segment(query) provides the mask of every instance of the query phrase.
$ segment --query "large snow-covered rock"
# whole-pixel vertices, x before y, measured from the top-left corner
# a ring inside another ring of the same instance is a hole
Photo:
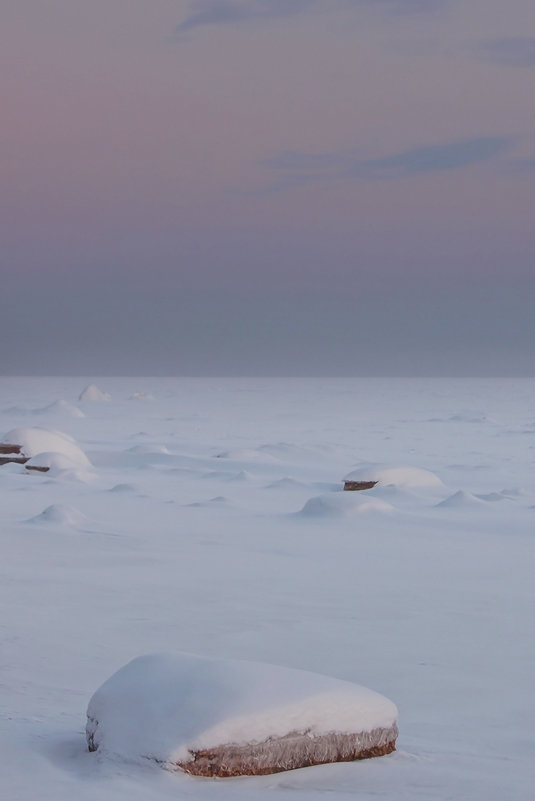
[[[348,483],[373,483],[379,486],[394,486],[405,489],[436,488],[443,487],[441,480],[432,472],[421,468],[409,466],[374,466],[356,469],[345,476],[344,481]]]
[[[55,453],[66,457],[79,467],[86,468],[90,466],[89,460],[73,438],[64,433],[49,429],[36,427],[12,429],[2,439],[2,443],[16,446],[19,454],[26,459],[30,459],[42,453],[50,454]]]
[[[170,770],[180,769],[195,775],[212,776],[261,775],[312,765],[380,756],[394,751],[397,734],[397,709],[391,701],[375,692],[355,684],[312,673],[258,663],[207,659],[183,653],[165,653],[138,657],[122,668],[103,684],[88,705],[86,734],[89,750],[128,760],[153,760]]]

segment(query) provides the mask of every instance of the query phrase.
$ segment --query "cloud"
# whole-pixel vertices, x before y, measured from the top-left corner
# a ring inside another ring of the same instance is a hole
[[[450,0],[348,0],[347,5],[354,6],[367,6],[371,7],[376,6],[397,15],[404,14],[426,13],[436,11],[450,4]]]
[[[455,142],[447,144],[429,145],[406,150],[391,156],[356,163],[353,169],[357,176],[377,178],[384,177],[391,177],[449,170],[472,166],[491,159],[503,152],[511,145],[510,139],[505,137],[480,137]]]
[[[409,149],[387,156],[371,159],[362,159],[351,152],[342,152],[307,154],[294,151],[285,151],[260,163],[262,166],[279,174],[277,181],[269,188],[272,192],[303,185],[310,182],[341,179],[368,180],[394,179],[424,174],[465,168],[489,161],[506,152],[514,144],[510,137],[496,137],[486,136],[456,141],[451,143],[426,145]]]
[[[408,13],[423,13],[433,11],[445,6],[451,0],[190,0],[189,11],[175,30],[175,34],[182,35],[201,27],[253,22],[294,16],[316,10],[328,11],[364,7],[377,7],[386,12],[398,15]]]
[[[535,158],[525,158],[521,159],[514,159],[509,162],[509,166],[511,170],[518,175],[526,175],[531,176],[535,174]]]
[[[498,38],[480,43],[479,50],[483,57],[489,61],[506,66],[524,68],[535,67],[535,37],[519,37]]]
[[[190,12],[176,28],[176,33],[182,34],[206,25],[220,25],[249,22],[265,19],[272,19],[292,16],[311,9],[316,4],[316,0],[193,0],[190,4]]]

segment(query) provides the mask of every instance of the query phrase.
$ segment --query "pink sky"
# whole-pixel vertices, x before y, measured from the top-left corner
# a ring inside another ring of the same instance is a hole
[[[518,302],[510,298],[501,325],[514,353],[515,370],[527,370],[534,331],[527,319],[518,334],[518,317],[533,286],[535,182],[535,27],[531,0],[316,0],[157,0],[92,0],[91,4],[64,0],[4,0],[0,73],[3,102],[0,135],[2,273],[10,294],[4,314],[13,314],[14,299],[32,309],[36,329],[29,327],[24,347],[4,353],[8,372],[33,370],[47,338],[37,335],[54,309],[75,306],[78,320],[90,320],[89,287],[106,280],[109,309],[101,345],[121,357],[113,319],[126,331],[132,323],[123,307],[125,281],[133,309],[153,292],[153,318],[163,298],[174,296],[179,311],[185,294],[192,293],[201,325],[204,293],[222,292],[210,301],[215,339],[231,327],[233,343],[244,333],[255,342],[254,320],[264,315],[259,326],[272,373],[280,350],[282,372],[292,371],[281,355],[285,340],[295,339],[295,325],[280,320],[294,308],[301,326],[311,326],[327,294],[325,324],[344,313],[343,337],[351,335],[350,312],[343,306],[348,297],[385,316],[384,294],[391,304],[406,304],[398,286],[417,305],[449,292],[434,345],[438,357],[456,330],[454,282],[465,281],[472,301],[466,313],[481,318],[481,327],[470,327],[474,358],[481,359],[504,284],[518,286]],[[173,349],[167,362],[157,341],[162,371],[193,371]],[[73,353],[61,357],[56,331],[50,371],[72,370]],[[257,308],[251,319],[241,321],[232,296]],[[396,324],[419,340],[411,308]],[[492,301],[478,307],[477,282],[487,283]],[[486,372],[506,369],[507,352],[498,366],[488,354]],[[271,308],[279,322],[269,351]],[[94,351],[88,364],[98,369],[100,352]],[[189,330],[194,341],[200,341],[193,318]],[[347,372],[372,368],[353,364]],[[525,360],[518,362],[518,337]],[[205,352],[197,353],[200,373]]]

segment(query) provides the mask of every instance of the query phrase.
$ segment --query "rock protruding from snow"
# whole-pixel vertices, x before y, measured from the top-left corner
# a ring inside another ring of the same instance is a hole
[[[80,468],[87,468],[91,466],[89,460],[73,438],[64,433],[50,429],[35,427],[15,429],[7,433],[1,442],[15,444],[19,447],[19,453],[28,460],[42,453],[51,454],[60,454],[68,458]]]
[[[79,397],[79,401],[100,402],[106,402],[111,400],[111,396],[107,393],[98,388],[95,384],[90,384],[82,391]]]
[[[384,755],[394,750],[397,733],[397,709],[391,701],[375,692],[351,683],[312,673],[257,663],[205,659],[187,654],[170,653],[143,656],[133,660],[107,680],[93,696],[88,706],[86,734],[89,750],[128,760],[153,760],[170,770],[180,769],[195,775],[212,776],[261,775],[312,765]]]
[[[372,482],[379,486],[394,486],[405,489],[439,488],[444,486],[442,482],[433,472],[421,468],[409,466],[374,466],[356,469],[345,476],[344,482]]]

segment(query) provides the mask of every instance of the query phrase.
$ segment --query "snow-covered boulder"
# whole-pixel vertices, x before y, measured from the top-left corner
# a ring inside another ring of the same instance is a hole
[[[90,384],[82,391],[79,397],[79,401],[102,402],[111,401],[111,396],[107,393],[98,388],[95,384]]]
[[[356,469],[344,477],[345,488],[352,489],[351,484],[365,484],[360,489],[370,489],[374,486],[394,486],[399,488],[408,489],[436,488],[443,487],[441,480],[432,472],[424,469],[410,466],[374,466]]]
[[[28,470],[34,470],[39,473],[46,473],[50,472],[51,476],[73,479],[80,481],[87,482],[92,479],[94,475],[88,468],[87,463],[80,463],[80,459],[74,459],[62,453],[39,453],[28,460],[24,466]]]
[[[67,458],[79,468],[87,468],[91,466],[89,460],[73,438],[64,433],[46,428],[33,427],[14,429],[6,434],[1,441],[5,445],[15,445],[17,449],[16,454],[22,457],[22,461],[26,461],[40,454],[59,454]]]
[[[122,668],[103,684],[88,703],[86,733],[89,750],[130,761],[152,760],[170,770],[180,769],[193,775],[216,776],[261,775],[313,765],[381,756],[394,750],[397,734],[397,709],[391,701],[375,692],[351,683],[312,673],[258,663],[207,659],[183,653],[165,653],[138,657]]]

